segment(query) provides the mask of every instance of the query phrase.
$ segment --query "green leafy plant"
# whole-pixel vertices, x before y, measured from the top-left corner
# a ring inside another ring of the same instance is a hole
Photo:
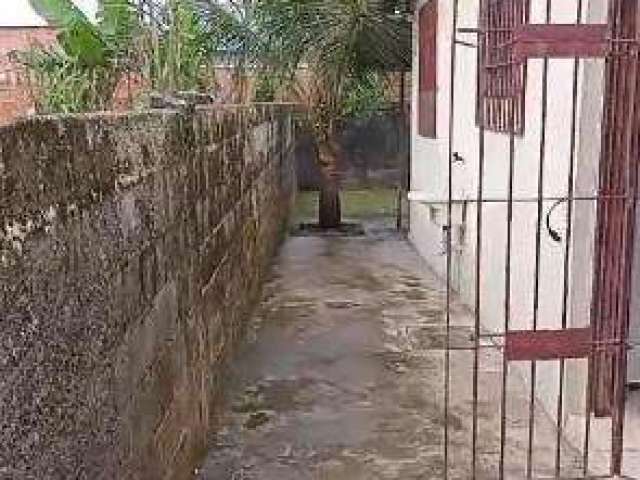
[[[347,83],[344,104],[343,116],[347,118],[368,118],[373,114],[382,110],[388,106],[388,90],[384,76],[377,72],[373,71],[368,73],[361,77],[352,78]]]
[[[69,56],[60,50],[43,50],[35,48],[19,54],[20,61],[24,62],[31,71],[32,94],[36,103],[37,110],[42,113],[61,113],[80,112],[89,110],[106,108],[113,92],[115,79],[111,73],[103,67],[96,66],[89,68],[79,63],[78,59]]]
[[[260,102],[271,102],[275,101],[278,88],[278,83],[275,77],[267,72],[259,72],[256,79],[255,97],[255,101]]]
[[[142,15],[132,0],[103,0],[99,2],[97,21],[93,23],[69,0],[30,0],[35,9],[59,30],[58,45],[47,49],[39,46],[17,54],[17,58],[29,71],[38,110],[42,112],[75,112],[109,108],[113,100],[114,92],[126,73],[132,73],[142,76],[145,85],[157,91],[170,93],[189,90],[206,90],[212,86],[214,77],[213,59],[217,36],[212,33],[211,26],[203,22],[193,0],[168,0],[161,4],[156,4],[152,11]]]
[[[96,24],[92,23],[70,0],[30,0],[35,10],[59,30],[58,45],[51,47],[36,46],[27,51],[15,53],[16,59],[26,67],[32,86],[32,92],[38,111],[45,113],[60,112],[76,112],[107,108],[111,103],[115,89],[125,70],[131,67],[132,43],[137,34],[139,23],[136,10],[127,0],[103,0],[100,4]]]
[[[216,38],[211,33],[209,26],[203,22],[193,0],[168,0],[166,8],[166,22],[162,29],[151,29],[147,38],[148,51],[151,51],[148,74],[154,89],[166,92],[173,92],[187,90],[206,90],[212,86],[214,76],[213,61],[216,43]]]

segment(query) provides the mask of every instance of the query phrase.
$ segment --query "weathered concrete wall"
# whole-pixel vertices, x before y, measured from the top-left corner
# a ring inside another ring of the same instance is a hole
[[[244,320],[258,294],[260,283],[283,227],[294,190],[293,123],[287,106],[261,106],[200,111],[187,115],[161,110],[133,115],[108,115],[31,119],[0,130],[0,373],[0,477],[46,479],[145,479],[186,478],[206,444],[221,391],[221,366],[242,331]]]

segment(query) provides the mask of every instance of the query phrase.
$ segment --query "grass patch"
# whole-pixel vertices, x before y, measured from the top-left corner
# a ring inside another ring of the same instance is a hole
[[[344,219],[362,220],[373,218],[395,218],[396,212],[397,194],[395,190],[386,188],[376,188],[364,190],[344,190],[341,194],[342,210]],[[311,222],[317,220],[318,214],[318,203],[319,196],[318,192],[310,191],[298,192],[295,216],[296,223],[305,222]]]

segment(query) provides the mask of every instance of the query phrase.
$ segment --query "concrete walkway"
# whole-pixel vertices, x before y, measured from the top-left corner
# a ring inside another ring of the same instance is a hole
[[[197,475],[200,480],[423,480],[443,478],[444,453],[444,293],[441,282],[432,275],[410,245],[402,239],[387,235],[370,235],[364,238],[294,237],[287,241],[277,261],[272,281],[267,285],[264,300],[249,331],[250,341],[238,355],[234,365],[231,404],[221,419],[222,429],[213,442],[205,463]],[[456,322],[451,345],[464,349],[452,355],[452,398],[449,416],[449,478],[470,479],[472,352],[473,336],[468,313],[454,304],[453,315]],[[478,478],[496,479],[499,460],[501,357],[488,348],[482,357],[483,367],[479,406]],[[517,414],[507,423],[511,435],[506,448],[507,462],[515,462],[516,467],[506,466],[507,478],[523,478],[527,431],[522,424],[523,412],[528,411],[528,401],[515,387],[506,407]],[[537,462],[545,473],[553,473],[555,434],[541,425],[537,427]]]

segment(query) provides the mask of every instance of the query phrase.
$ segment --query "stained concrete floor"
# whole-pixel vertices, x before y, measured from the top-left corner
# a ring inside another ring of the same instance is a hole
[[[444,289],[409,244],[397,236],[370,227],[368,236],[358,238],[293,237],[284,245],[251,326],[249,340],[233,361],[229,405],[221,416],[219,433],[213,438],[209,454],[196,476],[200,480],[426,480],[444,478],[444,430],[448,426],[449,441],[448,462],[450,479],[471,479],[472,397],[473,333],[471,315],[461,306],[453,303],[450,363],[451,375],[449,412],[445,418],[444,385],[445,340]],[[498,479],[499,457],[502,362],[497,350],[488,346],[480,352],[481,371],[478,403],[477,478]],[[528,432],[524,419],[529,407],[525,386],[510,378],[506,425],[505,478],[524,478]],[[535,476],[553,476],[556,437],[552,421],[541,411],[536,416]],[[579,472],[578,453],[563,444],[563,475],[572,476]]]

